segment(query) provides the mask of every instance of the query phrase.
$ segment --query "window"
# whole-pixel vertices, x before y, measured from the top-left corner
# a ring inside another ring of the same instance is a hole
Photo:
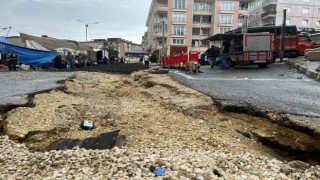
[[[200,28],[193,28],[192,31],[192,35],[200,35]]]
[[[161,32],[162,33],[163,31],[163,29],[166,34],[167,30],[167,24],[164,25],[164,29],[163,28],[163,24],[161,23],[159,24],[157,24],[155,30],[156,33],[160,33]]]
[[[253,8],[253,4],[250,4],[249,6],[249,10],[252,10]]]
[[[175,35],[185,35],[185,26],[173,26],[173,30],[172,34]]]
[[[175,44],[184,44],[184,39],[172,39],[172,43]]]
[[[227,24],[231,24],[232,22],[232,15],[220,15],[220,23]]]
[[[318,13],[320,13],[320,8],[318,8]]]
[[[197,24],[196,23],[211,24],[211,16],[207,15],[194,15],[193,18],[193,23]]]
[[[258,0],[257,2],[257,6],[258,8],[261,4],[261,0]]]
[[[303,14],[308,14],[309,12],[309,8],[303,8],[302,11]]]
[[[304,26],[308,26],[309,25],[309,21],[307,19],[303,19],[301,25]]]
[[[166,2],[165,1],[161,1],[157,4],[161,7],[167,7],[168,6]]]
[[[194,40],[192,40],[192,47],[209,47],[209,41]]]
[[[317,20],[316,25],[316,26],[320,26],[320,20]]]
[[[192,31],[192,35],[198,35],[205,36],[209,36],[210,29],[206,28],[193,28]]]
[[[207,2],[194,2],[193,6],[193,10],[196,11],[211,11],[212,9],[212,4]]]
[[[290,19],[286,19],[286,25],[291,25]]]
[[[184,13],[173,13],[173,21],[176,22],[186,22],[186,14]]]
[[[290,13],[291,11],[291,7],[285,7],[283,8],[287,10],[287,13]]]
[[[255,13],[255,17],[258,18],[259,17],[259,13],[261,12],[258,11]]]
[[[232,11],[233,10],[233,6],[234,6],[233,2],[221,2],[221,9],[219,10]]]
[[[202,28],[201,31],[202,31],[201,35],[205,36],[209,36],[210,29],[206,28]]]
[[[233,30],[229,27],[221,27],[220,29],[220,33],[224,33],[228,31]]]
[[[173,0],[173,8],[176,9],[186,9],[186,0]]]

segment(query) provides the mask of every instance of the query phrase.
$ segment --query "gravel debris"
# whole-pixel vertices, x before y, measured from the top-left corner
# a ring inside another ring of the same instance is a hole
[[[257,157],[245,152],[237,154],[222,150],[210,151],[175,148],[158,149],[143,147],[137,149],[129,148],[121,149],[115,148],[111,150],[88,150],[76,148],[64,151],[36,152],[30,152],[24,144],[18,144],[12,141],[6,136],[0,136],[0,178],[5,179],[111,179],[122,179],[131,177],[133,179],[217,179],[319,179],[320,166],[310,166],[306,163],[298,161],[288,162],[282,162],[278,160],[264,157]],[[149,171],[151,167],[156,168],[161,167],[165,169],[165,174],[161,177],[156,178],[154,172]]]

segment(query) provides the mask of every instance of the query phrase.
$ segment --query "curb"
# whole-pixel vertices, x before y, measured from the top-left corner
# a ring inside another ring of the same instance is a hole
[[[287,64],[291,66],[300,72],[313,79],[320,81],[320,73],[313,70],[308,69],[308,67],[306,66],[304,66],[298,63],[293,62],[289,60],[288,59]]]

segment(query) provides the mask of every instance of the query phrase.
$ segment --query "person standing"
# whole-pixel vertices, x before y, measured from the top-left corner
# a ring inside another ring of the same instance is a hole
[[[58,54],[54,59],[54,67],[58,69],[61,69],[62,59],[62,58],[61,54]]]
[[[229,67],[227,60],[227,59],[229,52],[231,44],[230,43],[228,39],[224,39],[223,44],[221,50],[221,59],[222,63],[221,65],[221,69],[228,69]]]
[[[219,53],[217,49],[218,48],[214,46],[216,45],[212,45],[206,52],[207,53],[207,57],[209,61],[209,63],[211,66],[211,68],[213,68],[215,64],[216,57],[217,57]]]
[[[11,70],[17,71],[18,56],[17,55],[15,52],[11,51],[9,57],[9,71],[13,71]]]
[[[70,51],[69,51],[66,57],[67,63],[67,64],[69,67],[70,68],[74,68],[74,57]]]
[[[143,58],[143,60],[145,64],[146,67],[149,67],[149,59],[148,55],[145,55]]]
[[[4,52],[0,51],[0,62],[2,65],[6,65],[7,56]]]

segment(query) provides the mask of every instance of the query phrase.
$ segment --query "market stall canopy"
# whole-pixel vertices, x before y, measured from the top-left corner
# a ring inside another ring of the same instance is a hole
[[[218,34],[214,35],[205,39],[202,40],[217,41],[219,41],[225,39],[231,40],[232,39],[238,36],[243,36],[240,34]]]
[[[126,52],[126,55],[132,54],[133,55],[140,55],[151,54],[149,52],[139,51],[128,51],[130,52]]]
[[[91,51],[92,49],[92,48],[86,45],[81,44],[76,41],[66,40],[53,38],[45,37],[39,37],[26,34],[22,33],[20,33],[20,36],[23,43],[26,43],[27,40],[31,40],[36,42],[45,48],[50,50],[54,50],[58,48],[63,47],[72,49],[77,50],[84,50]]]
[[[77,52],[73,49],[62,47],[60,48],[59,48],[54,49],[58,52],[70,52],[74,53]]]
[[[8,42],[5,37],[0,37],[0,50],[5,53],[8,54],[9,54],[10,51],[17,53],[19,60],[21,63],[29,65],[40,66],[45,63],[55,58],[58,53],[56,52],[45,51],[27,48],[19,46],[16,46],[9,43]]]
[[[5,37],[1,36],[0,37],[0,42],[1,42],[5,43],[10,44],[10,43]]]

